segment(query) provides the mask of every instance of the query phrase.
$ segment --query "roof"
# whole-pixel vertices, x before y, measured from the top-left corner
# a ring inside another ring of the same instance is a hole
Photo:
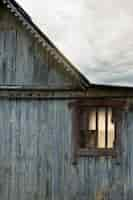
[[[18,19],[23,25],[31,34],[50,54],[50,55],[54,57],[55,60],[59,63],[61,63],[65,70],[78,80],[82,88],[86,89],[87,88],[90,86],[90,83],[86,77],[74,66],[72,64],[57,48],[51,41],[39,28],[32,20],[31,18],[21,6],[14,0],[2,0],[3,4],[10,10],[12,14],[18,18]]]

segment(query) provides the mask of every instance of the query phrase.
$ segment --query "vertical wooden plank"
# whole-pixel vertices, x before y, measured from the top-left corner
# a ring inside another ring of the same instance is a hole
[[[128,147],[129,143],[131,146],[131,129],[132,115],[128,116],[128,129],[125,127],[122,134],[122,140],[126,139],[127,141],[124,148],[124,153],[122,157],[122,162],[119,166],[115,159],[102,157],[103,158],[78,158],[77,165],[72,165],[71,155],[72,147],[72,140],[71,136],[72,132],[72,113],[68,107],[68,101],[40,101],[36,100],[32,101],[17,100],[17,101],[0,100],[0,162],[0,184],[3,189],[0,193],[0,195],[3,199],[8,200],[26,199],[31,200],[36,199],[40,200],[44,199],[53,200],[65,199],[88,200],[88,198],[92,200],[97,200],[98,198],[113,199],[116,197],[121,200],[125,200],[127,196],[131,197],[132,181],[131,179],[132,175],[132,146]],[[129,131],[125,136],[125,131]],[[124,188],[126,184],[127,188]]]

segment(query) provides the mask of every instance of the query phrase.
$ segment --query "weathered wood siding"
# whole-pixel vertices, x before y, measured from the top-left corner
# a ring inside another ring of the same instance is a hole
[[[133,110],[123,114],[123,122],[121,128],[122,153],[119,159],[115,159],[102,157],[98,158],[79,158],[76,165],[72,165],[72,149],[73,145],[72,136],[72,110],[68,107],[69,100],[26,100],[22,99],[14,100],[4,98],[0,100],[0,199],[3,200],[89,200],[133,200],[133,144]],[[49,88],[54,87],[64,88],[69,85],[72,89],[78,83],[66,74],[61,67],[57,65],[51,57],[31,36],[23,27],[17,19],[0,3],[0,85],[13,85],[18,86],[22,85],[29,86],[44,86]]]
[[[77,82],[64,72],[64,70],[60,64],[55,62],[51,55],[45,50],[41,46],[38,42],[34,40],[32,36],[23,26],[15,16],[6,8],[0,3],[0,84],[9,85],[32,85],[50,87],[61,87],[76,86]]]
[[[0,164],[0,199],[7,200],[37,200],[68,199],[66,195],[71,188],[72,176],[73,173],[71,169],[71,155],[70,151],[71,145],[71,113],[68,108],[67,102],[41,101],[34,100],[32,101],[27,100],[27,101],[20,100],[16,101],[1,100],[0,103]]]
[[[126,119],[122,126],[121,136],[123,143],[123,151],[122,156],[119,161],[111,158],[79,158],[77,165],[72,165],[72,113],[68,105],[68,101],[59,101],[53,100],[49,101],[39,100],[0,100],[0,181],[0,199],[5,200],[88,200],[132,200],[133,196],[133,144],[132,146],[133,136],[132,132],[133,128],[132,122],[133,116],[132,112],[122,116]]]

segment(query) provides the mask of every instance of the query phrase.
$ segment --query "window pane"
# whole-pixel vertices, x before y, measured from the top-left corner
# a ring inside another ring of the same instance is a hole
[[[91,108],[89,111],[89,120],[88,124],[89,122],[88,126],[88,130],[96,130],[96,109],[95,108]]]
[[[101,148],[105,148],[105,108],[100,108],[98,111],[98,147]]]
[[[115,125],[112,121],[112,108],[107,107],[103,107],[99,108],[91,107],[92,108],[87,108],[81,109],[79,114],[80,122],[79,120],[80,126],[80,148],[107,148],[112,148],[114,147],[115,133]]]
[[[113,109],[109,108],[108,117],[108,148],[113,148],[113,145],[115,137],[115,126],[113,122],[112,124],[112,110]]]

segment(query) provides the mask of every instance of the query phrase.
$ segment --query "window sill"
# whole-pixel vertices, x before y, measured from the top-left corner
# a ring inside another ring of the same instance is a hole
[[[78,156],[81,157],[90,157],[88,156],[95,157],[106,157],[104,156],[111,157],[116,157],[118,153],[115,149],[110,149],[112,148],[108,149],[80,149],[78,153]]]

